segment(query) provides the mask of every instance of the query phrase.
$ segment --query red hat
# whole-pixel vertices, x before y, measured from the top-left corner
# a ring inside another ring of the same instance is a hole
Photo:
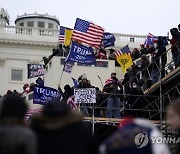
[[[159,41],[157,40],[152,41],[155,43],[156,43]]]

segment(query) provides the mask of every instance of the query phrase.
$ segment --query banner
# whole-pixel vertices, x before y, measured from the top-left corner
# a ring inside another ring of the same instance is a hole
[[[104,33],[103,38],[103,43],[102,43],[104,48],[111,47],[109,46],[114,46],[115,45],[115,41],[116,39],[114,35],[110,33],[106,33],[108,32]]]
[[[43,76],[45,72],[44,65],[38,64],[29,64],[27,65],[28,69],[28,79],[37,77],[42,76]]]
[[[66,46],[70,46],[72,35],[73,31],[69,29],[66,28],[65,33],[65,38],[64,45]]]
[[[71,73],[74,65],[71,63],[65,63],[64,68],[64,72],[69,73]]]
[[[74,89],[75,101],[75,103],[79,104],[82,103],[91,103],[89,104],[94,103],[96,103],[96,89],[94,88],[84,88],[80,89]]]
[[[77,88],[79,85],[78,79],[77,81],[76,79],[71,77],[72,80],[75,88]]]
[[[130,50],[128,45],[125,46],[119,50],[114,53],[117,61],[120,65],[123,72],[125,73],[127,69],[128,68],[132,66],[133,65],[133,61],[132,59]]]
[[[87,47],[76,42],[72,41],[70,52],[67,57],[66,60],[66,62],[76,62],[89,65],[95,65],[96,63],[96,58],[95,58],[93,49],[91,47]]]
[[[36,104],[41,104],[43,105],[52,100],[56,98],[59,98],[60,96],[59,92],[57,92],[59,91],[53,88],[48,87],[36,86],[34,89],[34,94],[33,103]]]
[[[116,61],[117,60],[120,65],[123,72],[124,73],[125,73],[127,69],[133,65],[133,63],[132,59],[130,55],[125,53],[126,54],[122,54],[118,57],[117,57]]]
[[[157,41],[158,40],[158,36],[154,36],[153,34],[149,33],[145,40],[144,45],[147,45],[154,46],[154,41]]]

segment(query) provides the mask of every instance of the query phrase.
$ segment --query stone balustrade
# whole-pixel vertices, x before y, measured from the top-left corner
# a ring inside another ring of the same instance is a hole
[[[16,26],[3,26],[1,29],[0,33],[10,34],[14,34],[14,35],[18,34],[18,35],[20,34],[25,35],[44,36],[48,36],[50,37],[53,36],[51,37],[56,36],[57,38],[58,34],[58,30],[57,29],[53,29],[37,28],[26,27]]]
[[[140,44],[144,43],[144,42],[146,38],[146,36],[144,35],[137,35],[123,34],[114,34],[116,38],[117,39],[122,42],[127,42],[134,43],[132,42],[136,43],[140,43]]]
[[[2,35],[2,34],[6,34],[7,38],[11,39],[15,39],[21,38],[21,39],[29,41],[31,39],[33,42],[38,41],[38,42],[41,41],[49,42],[53,43],[53,42],[57,44],[58,42],[58,29],[54,29],[38,28],[31,27],[13,26],[7,26],[9,25],[4,26],[0,25],[0,39]],[[115,48],[116,49],[118,49],[128,44],[130,48],[131,49],[136,48],[140,48],[140,44],[143,44],[145,40],[146,36],[142,35],[134,35],[124,34],[114,33],[115,37],[116,37]]]
[[[58,31],[57,29],[53,29],[37,28],[26,27],[16,26],[3,26],[3,30],[1,30],[1,33],[13,34],[17,34],[32,35],[51,36],[58,36]],[[146,36],[144,35],[136,35],[122,34],[117,33],[113,34],[115,35],[117,41],[123,42],[136,43],[144,43]]]

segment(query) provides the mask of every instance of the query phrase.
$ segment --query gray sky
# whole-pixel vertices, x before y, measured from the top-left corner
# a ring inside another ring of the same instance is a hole
[[[87,19],[103,27],[106,31],[111,32],[123,33],[128,34],[141,34],[146,35],[150,32],[155,35],[166,35],[168,30],[173,27],[177,27],[180,22],[180,0],[0,0],[0,6],[7,10],[11,18],[11,23],[13,23],[17,16],[25,13],[34,13],[34,12],[52,15],[56,15],[60,21],[61,25],[66,26],[72,28],[74,27],[75,19],[78,17],[83,19]]]

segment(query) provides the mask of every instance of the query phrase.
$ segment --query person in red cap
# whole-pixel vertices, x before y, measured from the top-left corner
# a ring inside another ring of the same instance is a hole
[[[29,93],[30,91],[30,89],[29,84],[26,83],[25,85],[24,83],[23,90],[22,94]]]

